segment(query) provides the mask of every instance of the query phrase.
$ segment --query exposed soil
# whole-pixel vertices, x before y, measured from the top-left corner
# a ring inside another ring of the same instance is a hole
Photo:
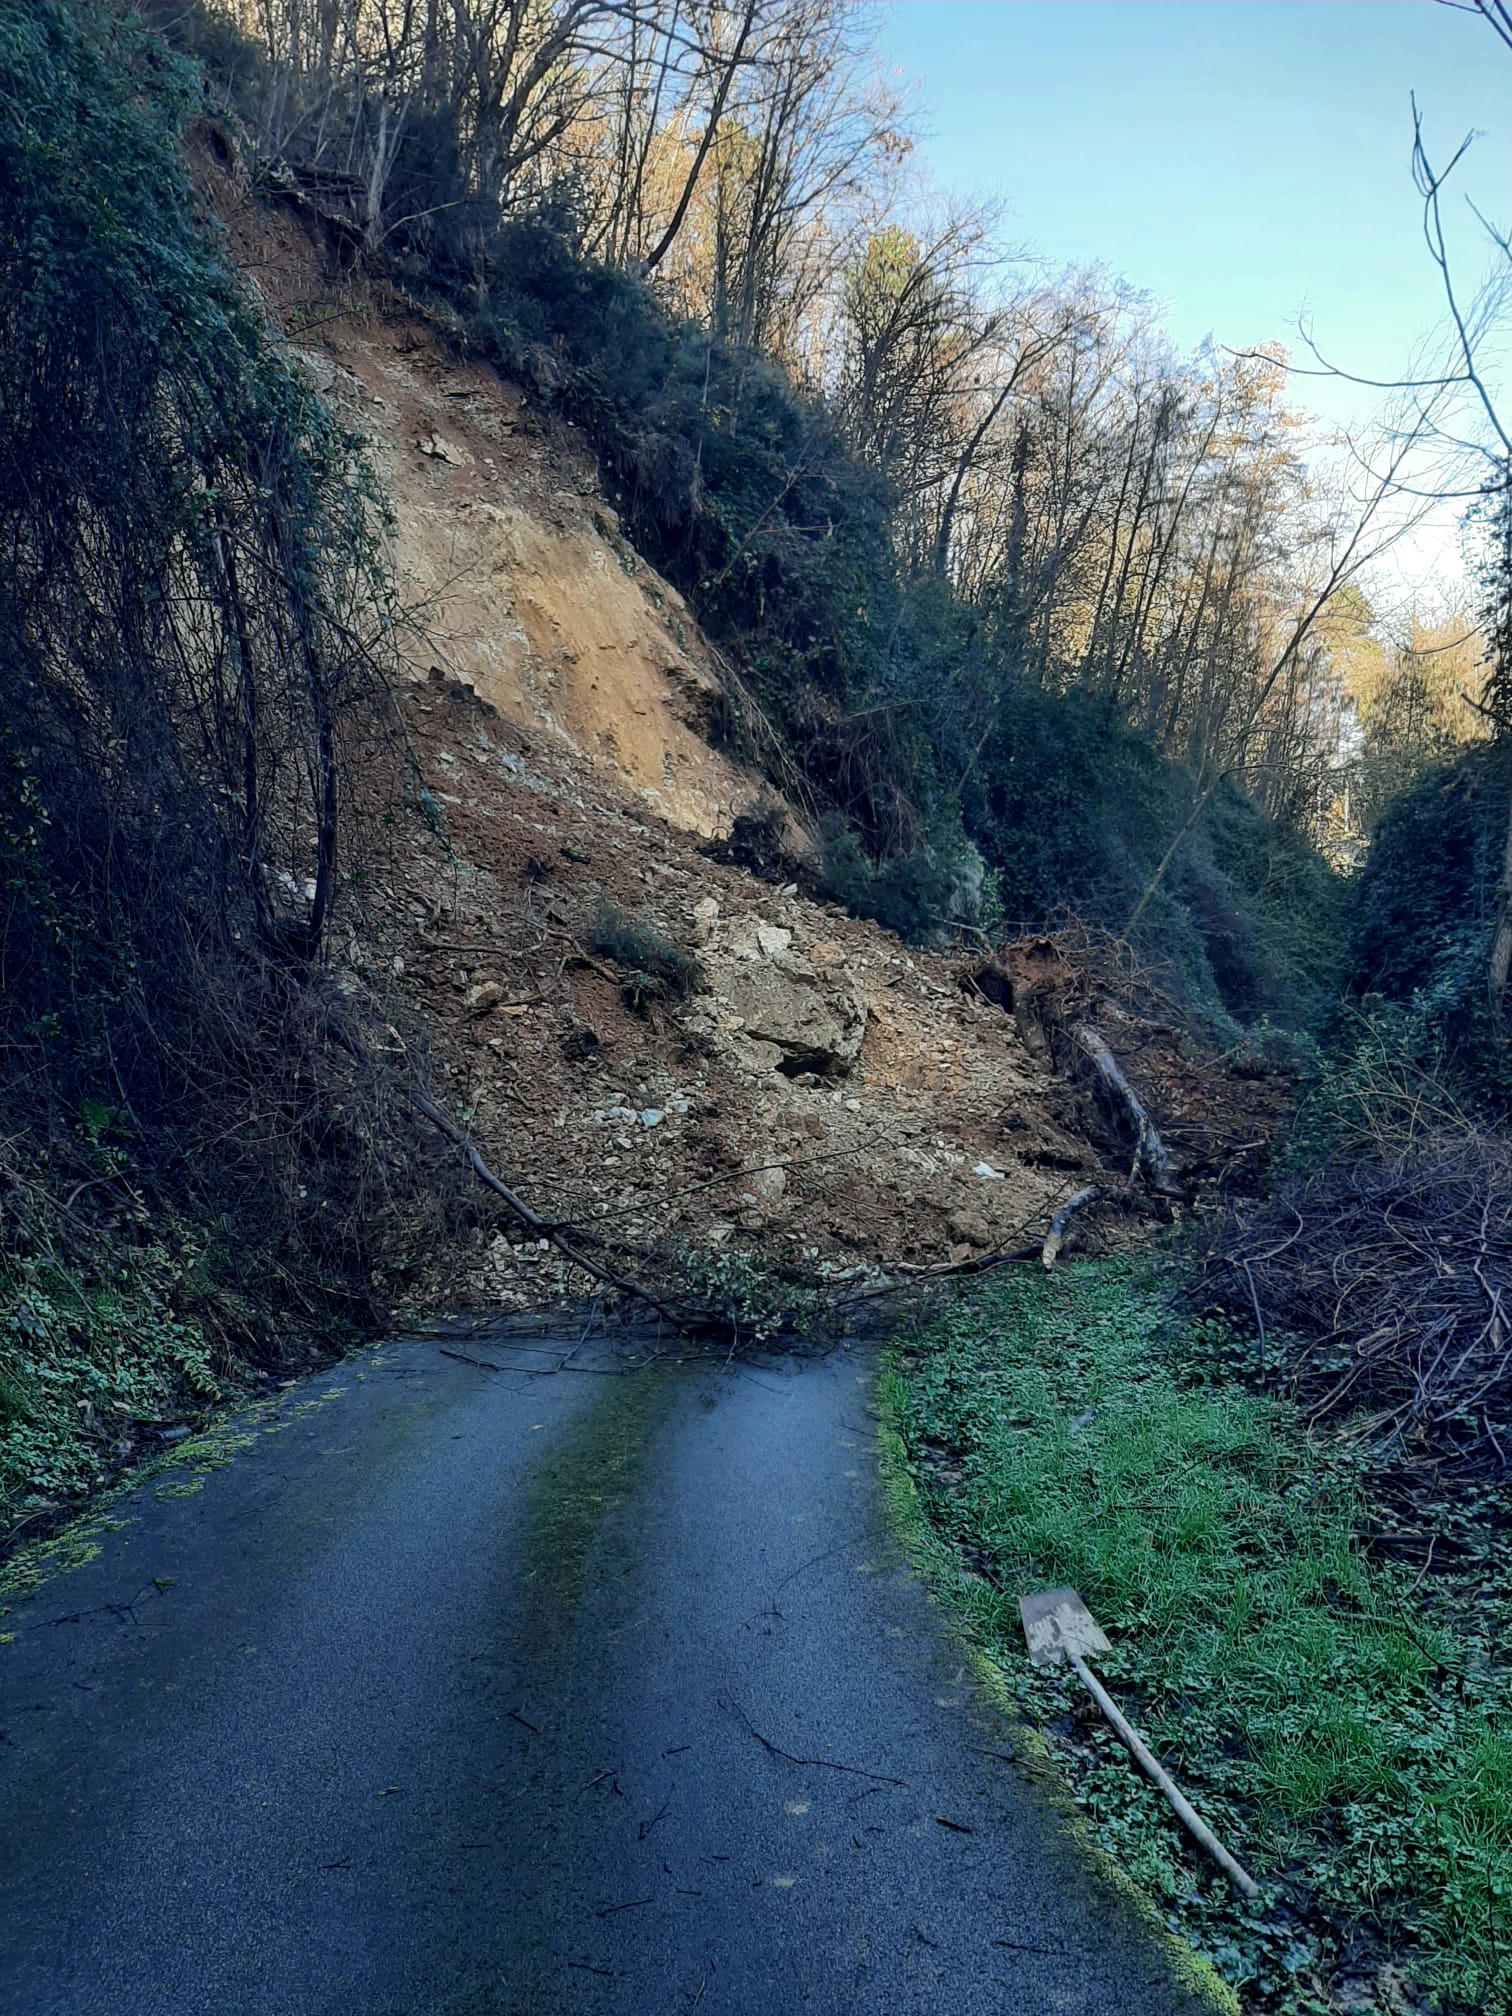
[[[720,1244],[783,1231],[828,1254],[936,1262],[1023,1240],[1097,1161],[1090,1147],[1060,1123],[1075,1099],[992,1005],[958,985],[959,958],[913,952],[877,928],[705,858],[685,832],[642,816],[554,746],[486,709],[464,688],[438,682],[409,700],[416,753],[445,828],[395,859],[392,922],[380,946],[348,948],[362,966],[386,963],[439,1038],[451,1100],[500,1167],[541,1209],[577,1219],[612,1211],[617,1229],[642,1242],[679,1234]],[[687,998],[643,1001],[625,971],[587,950],[605,904],[722,975],[764,962],[738,957],[760,931],[812,971],[815,1004],[860,999],[866,1016],[858,1054],[848,1071],[826,1075],[751,1034],[718,976]],[[534,1246],[494,1243],[495,1274],[537,1270]]]
[[[547,1217],[607,1222],[634,1242],[701,1241],[720,1249],[784,1238],[821,1256],[864,1262],[947,1263],[1039,1236],[1055,1207],[1119,1152],[1084,1094],[1058,1074],[1053,1041],[969,983],[965,956],[911,951],[885,932],[705,851],[744,808],[780,800],[708,741],[722,670],[682,600],[629,546],[600,494],[586,444],[484,365],[461,364],[414,306],[335,267],[311,217],[256,200],[208,148],[195,166],[237,258],[316,386],[361,433],[394,509],[393,562],[412,623],[405,654],[415,683],[401,698],[415,758],[402,819],[344,951],[356,977],[395,996],[428,1036],[444,1096],[501,1174]],[[1074,971],[1120,1025],[1108,1038],[1124,1054],[1157,1050],[1161,1089],[1203,1093],[1222,1138],[1264,1136],[1275,1098],[1257,1101],[1206,1055],[1123,1007],[1086,967]],[[562,1285],[557,1256],[506,1227],[440,1285],[446,1295],[524,1304]],[[593,948],[605,907],[696,965],[693,990],[679,1000]]]

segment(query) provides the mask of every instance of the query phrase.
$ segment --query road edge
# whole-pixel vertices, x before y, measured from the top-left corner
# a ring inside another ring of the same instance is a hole
[[[879,1361],[875,1403],[877,1458],[888,1521],[910,1564],[926,1587],[941,1628],[957,1645],[992,1707],[1012,1725],[1018,1755],[1015,1766],[1028,1779],[1085,1864],[1130,1908],[1169,1963],[1180,1987],[1207,2003],[1216,2016],[1243,2016],[1238,1996],[1205,1952],[1184,1942],[1170,1929],[1154,1900],[1104,1848],[1088,1818],[1074,1802],[1068,1782],[1036,1726],[1025,1719],[993,1659],[940,1601],[936,1584],[947,1565],[919,1505],[917,1487],[907,1468],[902,1436],[886,1394],[886,1375],[903,1376],[895,1347],[888,1347]]]

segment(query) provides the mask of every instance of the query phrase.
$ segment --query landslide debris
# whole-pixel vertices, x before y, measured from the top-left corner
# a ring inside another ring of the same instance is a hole
[[[1120,1151],[1060,1062],[1049,1017],[1010,1012],[958,954],[921,952],[772,876],[775,860],[751,858],[749,834],[785,830],[785,853],[804,846],[802,826],[765,783],[710,743],[730,676],[678,595],[625,541],[582,441],[485,366],[459,361],[414,305],[332,270],[307,218],[264,206],[208,150],[198,169],[231,244],[322,395],[361,436],[393,506],[392,557],[408,624],[403,712],[413,747],[412,807],[343,950],[352,984],[391,993],[427,1034],[438,1095],[496,1170],[544,1216],[653,1248],[774,1246],[844,1263],[944,1265],[1039,1237],[1054,1210]],[[527,1227],[493,1225],[461,1273],[447,1260],[444,1291],[523,1305],[564,1284],[560,1257]],[[1161,1046],[1163,1078],[1216,1083],[1226,1075],[1102,973],[1063,943],[1051,963],[1080,978],[1121,1026],[1112,1043]]]
[[[693,835],[652,816],[550,738],[492,712],[467,686],[436,678],[405,701],[417,764],[441,816],[436,830],[417,820],[394,855],[381,934],[346,951],[369,981],[385,966],[436,1041],[434,1067],[450,1106],[491,1161],[541,1212],[574,1225],[600,1226],[643,1248],[681,1243],[731,1251],[783,1242],[840,1263],[942,1265],[1040,1238],[1052,1213],[1081,1185],[1120,1171],[1124,1151],[1080,1082],[1060,1069],[1041,1021],[1020,1025],[971,980],[981,961],[908,948],[880,928],[706,857]],[[1145,1029],[1118,994],[1087,973],[1079,1011],[1117,1029],[1128,1050],[1153,1061],[1141,1082],[1162,1115],[1204,1081],[1235,1142],[1254,1143],[1273,1115],[1275,1082],[1230,1074],[1189,1031]],[[508,1225],[491,1233],[468,1278],[473,1294],[523,1305],[562,1284],[556,1256]],[[638,986],[636,940],[673,949],[692,975],[686,992]],[[1211,1161],[1212,1131],[1172,1129],[1180,1174]],[[599,952],[606,910],[633,928],[620,958]]]

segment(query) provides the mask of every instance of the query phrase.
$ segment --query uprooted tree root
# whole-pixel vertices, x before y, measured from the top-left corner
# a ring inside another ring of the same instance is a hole
[[[1314,1428],[1331,1430],[1363,1449],[1413,1497],[1426,1487],[1437,1497],[1504,1480],[1512,1450],[1512,1145],[1475,1130],[1420,1135],[1368,1158],[1335,1162],[1285,1185],[1273,1199],[1230,1219],[1211,1236],[1204,1273],[1205,1292],[1256,1332],[1256,1371],[1265,1382],[1293,1396]]]
[[[1178,1198],[1200,1187],[1224,1188],[1247,1179],[1291,1102],[1292,1087],[1279,1072],[1263,1068],[1236,1070],[1217,1054],[1209,1033],[1166,991],[1127,943],[1074,917],[1062,917],[1054,928],[1012,941],[961,970],[961,986],[1000,1006],[1013,1021],[1024,1047],[1047,1055],[1067,1082],[1076,1088],[1080,1129],[1154,1197]]]

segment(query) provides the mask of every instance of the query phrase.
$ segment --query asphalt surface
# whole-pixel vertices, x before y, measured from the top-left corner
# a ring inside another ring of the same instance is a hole
[[[147,1483],[122,1505],[97,1557],[13,1607],[0,1648],[0,2011],[10,2016],[671,2016],[974,2016],[974,2012],[1181,2012],[1205,2007],[1177,1985],[1157,1944],[1076,1852],[1005,1752],[1010,1742],[889,1535],[876,1472],[869,1366],[858,1356],[753,1367],[497,1373],[448,1357],[434,1341],[396,1346],[308,1382],[219,1471]],[[515,1366],[552,1363],[508,1348],[450,1339],[447,1347]]]

